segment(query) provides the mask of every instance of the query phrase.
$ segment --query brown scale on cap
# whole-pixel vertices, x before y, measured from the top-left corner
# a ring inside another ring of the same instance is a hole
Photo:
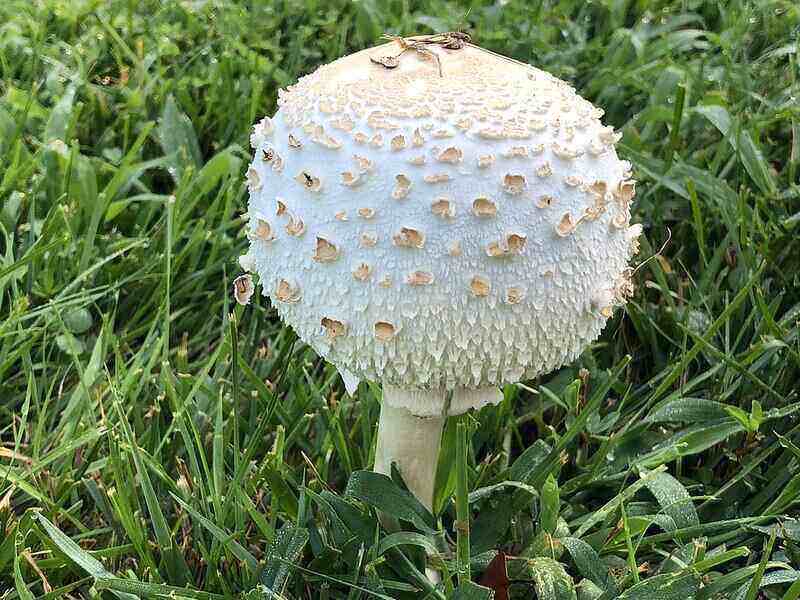
[[[415,147],[420,147],[424,144],[425,140],[419,128],[416,128],[413,133],[412,140],[412,145]]]
[[[633,268],[627,267],[614,284],[614,297],[617,304],[624,305],[634,294],[635,290],[632,277],[633,277]]]
[[[625,180],[630,179],[632,176],[632,166],[630,162],[628,161],[621,161],[621,165],[622,164],[624,169],[622,177]]]
[[[299,286],[296,286],[284,279],[280,279],[276,287],[275,297],[281,302],[288,303],[295,303],[299,302],[302,296]]]
[[[361,262],[355,266],[352,272],[354,278],[358,281],[364,282],[368,280],[372,273],[372,266],[365,262]]]
[[[400,247],[407,247],[420,249],[424,247],[425,241],[425,234],[416,229],[407,227],[401,227],[398,233],[395,234],[392,239],[394,245]]]
[[[426,183],[433,184],[441,183],[445,182],[450,181],[451,178],[449,174],[445,173],[439,173],[437,174],[426,175],[423,179]]]
[[[302,148],[302,142],[293,135],[289,133],[288,138],[288,145],[289,147],[294,149],[298,149]]]
[[[320,112],[327,114],[334,114],[337,110],[333,102],[328,99],[321,99],[319,105]]]
[[[312,141],[326,148],[337,150],[342,147],[342,143],[337,139],[329,135],[323,131],[322,127],[317,127],[312,137]]]
[[[583,154],[583,151],[577,148],[564,146],[557,142],[553,142],[551,149],[554,154],[560,158],[564,160],[573,160],[579,157]]]
[[[528,158],[528,151],[527,147],[523,146],[514,146],[505,151],[502,155],[506,158]]]
[[[392,279],[390,275],[389,274],[385,274],[380,280],[378,283],[379,286],[384,288],[388,288],[392,286]]]
[[[253,232],[254,237],[262,241],[273,241],[275,238],[272,228],[271,224],[266,220],[261,218],[257,218],[255,228]]]
[[[355,174],[351,172],[347,171],[341,173],[341,183],[346,186],[350,187],[354,187],[360,183],[360,174]]]
[[[556,227],[556,233],[561,237],[565,237],[569,235],[574,231],[578,224],[578,222],[574,221],[571,213],[567,212],[562,217]]]
[[[398,129],[400,126],[387,119],[387,113],[380,111],[372,111],[368,117],[367,121],[367,125],[373,129],[382,129],[390,131]]]
[[[589,206],[584,209],[583,217],[580,218],[590,221],[593,221],[599,218],[605,211],[605,206],[598,197],[594,204]]]
[[[629,247],[631,257],[635,256],[639,253],[640,249],[640,241],[639,237],[641,234],[641,225],[635,225],[631,227],[631,229],[635,228],[634,236],[630,238]]]
[[[298,237],[302,236],[306,228],[304,223],[302,219],[295,215],[290,215],[290,221],[286,224],[285,229],[288,234],[292,236]]]
[[[613,289],[602,289],[595,292],[590,301],[589,307],[592,312],[599,314],[605,318],[609,318],[613,315],[614,303],[615,302]]]
[[[489,102],[489,106],[494,109],[505,110],[512,106],[512,101],[508,98],[502,98],[498,97],[493,99]]]
[[[552,167],[548,161],[544,162],[535,169],[535,174],[541,178],[545,178],[551,176],[553,173]]]
[[[614,131],[613,127],[609,126],[605,126],[600,130],[599,137],[600,141],[608,146],[612,146],[616,144],[621,138],[622,134]]]
[[[437,155],[437,160],[440,162],[454,164],[460,163],[463,157],[463,152],[460,148],[453,146],[447,148]]]
[[[370,140],[369,142],[371,146],[376,147],[382,147],[383,143],[383,136],[380,134],[375,134]]]
[[[347,331],[346,324],[341,321],[327,317],[323,317],[321,320],[321,324],[325,331],[326,336],[330,339],[334,339],[346,335]]]
[[[391,196],[395,199],[401,199],[405,198],[408,194],[412,185],[411,180],[404,174],[399,174],[395,176],[396,184]]]
[[[310,191],[315,192],[319,192],[321,188],[321,180],[303,169],[294,179],[301,184]]]
[[[539,208],[547,208],[553,205],[555,201],[554,197],[550,195],[543,195],[536,201],[536,206]]]
[[[368,248],[373,247],[377,244],[378,239],[376,234],[370,233],[361,233],[359,240],[359,245],[364,248]]]
[[[519,287],[512,287],[507,287],[505,297],[505,302],[510,305],[515,305],[521,303],[524,298],[524,290]]]
[[[526,243],[527,237],[525,234],[515,233],[510,233],[506,235],[505,241],[506,245],[511,253],[517,254],[521,254],[524,250]]]
[[[526,235],[517,233],[509,233],[502,239],[498,241],[493,241],[488,244],[486,248],[486,254],[491,257],[496,258],[522,254],[526,245]]]
[[[355,121],[348,115],[343,115],[343,116],[335,118],[330,121],[331,126],[342,131],[347,132],[352,131],[355,126]]]
[[[607,204],[607,184],[603,181],[598,180],[588,187],[588,192],[591,199],[591,203],[584,211],[584,217],[588,220],[596,220],[605,212]]]
[[[272,162],[276,154],[273,148],[269,148],[265,149],[262,149],[262,161],[267,163]]]
[[[285,203],[282,198],[278,197],[276,200],[276,216],[280,216],[286,213],[287,207]]]
[[[491,283],[489,279],[479,275],[472,276],[470,283],[470,289],[473,295],[474,296],[480,298],[487,297],[491,290]]]
[[[389,341],[395,337],[396,331],[394,325],[387,321],[379,321],[374,324],[374,334],[376,339],[385,342]]]
[[[265,116],[260,122],[253,127],[254,134],[259,135],[266,137],[270,137],[274,131],[274,124],[271,118]]]
[[[360,217],[368,220],[374,217],[376,212],[374,208],[366,207],[360,207],[357,212]]]
[[[350,219],[349,218],[346,211],[342,210],[335,213],[334,218],[337,220],[341,222],[346,222]]]
[[[258,191],[262,188],[262,185],[259,173],[254,167],[250,167],[247,171],[246,175],[249,191],[252,193]]]
[[[437,197],[431,205],[432,214],[445,219],[452,219],[455,215],[455,204],[446,197]]]
[[[234,295],[237,302],[241,305],[247,305],[249,302],[254,292],[254,286],[251,274],[245,274],[236,278],[233,283]]]
[[[589,187],[588,191],[593,195],[598,196],[604,197],[607,191],[607,182],[600,180],[595,180]]]
[[[454,257],[461,256],[463,252],[460,241],[454,239],[448,246],[448,255]]]
[[[620,182],[614,192],[614,196],[619,200],[627,204],[631,202],[635,196],[635,181],[631,180],[626,180]]]
[[[631,202],[635,195],[635,182],[632,180],[626,180],[620,182],[611,195],[616,199],[617,209],[611,221],[611,225],[615,228],[620,229],[627,229],[630,216],[630,212],[629,207]]]
[[[478,197],[473,202],[473,214],[479,217],[487,218],[490,217],[494,217],[497,213],[497,206],[492,200],[486,197]]]
[[[625,229],[628,227],[628,223],[629,217],[627,213],[620,211],[615,214],[612,218],[611,223],[612,226],[618,229]]]
[[[358,144],[366,144],[368,140],[368,136],[362,132],[354,132],[353,137],[354,141]]]
[[[577,175],[568,175],[564,177],[564,183],[571,187],[576,187],[580,186],[583,182],[581,177]]]
[[[322,263],[328,263],[333,262],[338,259],[340,255],[340,251],[338,247],[324,238],[317,235],[316,240],[315,252],[312,258],[314,261]]]
[[[427,160],[425,154],[413,157],[409,158],[407,162],[412,165],[417,166],[421,166],[426,164]]]
[[[477,161],[478,163],[478,167],[483,169],[491,166],[495,161],[495,156],[492,154],[485,154],[487,155],[482,155],[478,157]]]
[[[402,135],[397,135],[392,138],[390,144],[391,150],[398,151],[406,148],[406,138]]]
[[[432,273],[424,271],[413,271],[406,276],[406,284],[413,286],[423,286],[432,285],[434,281],[434,276]]]
[[[284,163],[283,158],[279,154],[275,153],[273,160],[271,162],[272,170],[279,173],[283,171]]]
[[[504,190],[511,195],[517,195],[523,192],[527,186],[527,182],[525,176],[521,174],[508,173],[504,176],[502,185]]]
[[[504,129],[502,127],[494,126],[488,126],[478,130],[478,136],[484,139],[491,140],[498,140],[505,139],[506,137]]]
[[[369,158],[354,154],[353,157],[357,164],[358,169],[363,173],[373,170],[374,164]]]
[[[608,147],[599,140],[593,140],[588,147],[589,152],[594,156],[599,156],[608,151]]]

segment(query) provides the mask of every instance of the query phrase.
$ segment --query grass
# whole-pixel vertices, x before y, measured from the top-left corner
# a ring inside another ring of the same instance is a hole
[[[448,2],[437,0],[246,2],[156,0],[4,0],[0,13],[0,598],[18,598],[489,598],[588,599],[796,599],[800,597],[800,186],[800,114],[798,74],[799,6],[790,0]],[[640,188],[633,219],[645,225],[644,258],[671,238],[662,255],[638,267],[636,296],[579,361],[547,377],[506,388],[504,403],[447,423],[432,516],[394,483],[370,473],[380,390],[365,385],[350,399],[335,372],[282,326],[263,297],[245,310],[232,304],[230,290],[246,240],[242,231],[249,129],[257,117],[274,112],[277,89],[348,51],[371,45],[385,32],[405,33],[459,29],[470,31],[481,45],[550,70],[606,110],[606,121],[625,134],[618,150],[633,163]],[[421,560],[427,550],[446,577],[438,590],[426,580]],[[379,528],[377,509],[399,516],[395,530]]]

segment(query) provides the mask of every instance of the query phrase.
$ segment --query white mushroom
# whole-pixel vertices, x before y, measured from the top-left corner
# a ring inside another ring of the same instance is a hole
[[[392,42],[327,64],[281,93],[278,112],[256,128],[253,168],[265,172],[264,162],[286,160],[286,169],[269,173],[269,185],[258,186],[251,171],[249,214],[275,216],[276,196],[283,233],[267,243],[278,226],[255,220],[246,265],[254,267],[280,315],[301,338],[340,370],[350,393],[362,379],[384,384],[375,469],[385,474],[396,463],[407,485],[430,509],[440,436],[445,417],[502,401],[498,387],[541,375],[575,359],[600,334],[612,307],[623,304],[632,292],[628,262],[642,228],[630,225],[630,206],[635,190],[627,163],[618,159],[614,146],[619,136],[599,122],[600,113],[565,82],[535,68],[509,61],[472,45],[445,49],[434,43],[425,46],[438,60],[423,60]],[[398,56],[392,68],[369,57]],[[247,294],[244,280],[236,291],[243,301]],[[303,145],[289,143],[292,131],[297,141],[303,132]],[[413,311],[393,310],[398,305],[413,305]],[[335,144],[324,131],[336,132]]]

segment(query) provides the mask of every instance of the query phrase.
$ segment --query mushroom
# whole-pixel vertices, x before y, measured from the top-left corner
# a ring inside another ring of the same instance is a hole
[[[287,169],[266,174],[264,185],[250,187],[249,214],[274,214],[276,198],[288,199],[294,224],[303,223],[306,234],[283,236],[269,242],[251,236],[249,254],[278,313],[306,343],[339,369],[349,394],[363,379],[382,383],[383,392],[374,469],[387,475],[395,462],[409,488],[427,508],[432,508],[434,478],[444,419],[503,400],[498,387],[547,373],[575,359],[600,333],[613,309],[630,297],[628,266],[641,228],[631,225],[627,205],[635,193],[626,162],[618,159],[614,146],[619,137],[600,123],[600,112],[565,82],[543,71],[467,44],[445,47],[433,40],[425,46],[436,58],[402,50],[397,41],[353,54],[321,67],[281,93],[270,136],[257,137],[253,167],[262,169],[262,156],[285,156]],[[312,118],[316,127],[337,131],[337,144],[292,144]],[[596,203],[595,195],[579,183],[601,182],[621,207],[583,217]],[[568,136],[560,125],[577,114],[587,116]],[[418,170],[409,168],[409,152],[430,157]],[[369,184],[350,185],[369,170]],[[331,218],[335,213],[358,216],[347,221]]]

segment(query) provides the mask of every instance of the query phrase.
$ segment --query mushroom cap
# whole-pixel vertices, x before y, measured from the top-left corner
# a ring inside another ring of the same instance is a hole
[[[409,392],[406,408],[417,414],[436,414],[437,406],[423,406],[424,391],[456,390],[460,393],[457,412],[497,398],[472,392],[536,376],[574,360],[600,333],[609,316],[631,293],[629,260],[636,251],[641,225],[630,225],[629,205],[634,192],[629,163],[618,158],[614,146],[620,135],[599,122],[603,112],[576,94],[570,85],[543,71],[467,44],[456,50],[428,44],[428,52],[405,51],[395,61],[381,58],[399,54],[399,43],[392,42],[341,58],[306,76],[279,94],[279,111],[256,125],[251,141],[256,153],[248,173],[250,250],[241,264],[251,265],[282,318],[295,329],[300,338],[337,367],[349,385],[366,378]]]

